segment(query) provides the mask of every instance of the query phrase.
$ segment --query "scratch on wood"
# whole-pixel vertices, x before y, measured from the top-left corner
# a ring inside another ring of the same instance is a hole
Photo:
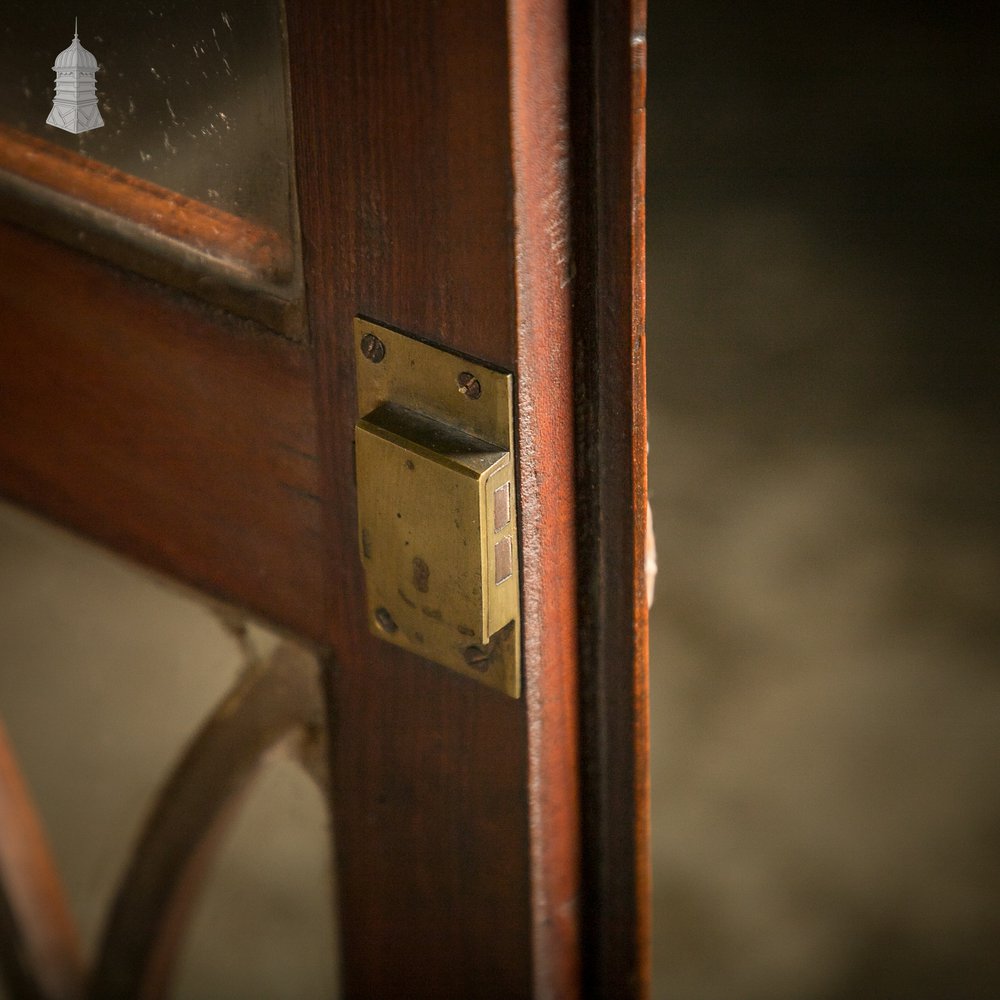
[[[572,279],[572,270],[569,249],[570,245],[569,230],[569,141],[567,133],[567,126],[563,124],[554,149],[554,156],[548,182],[549,189],[542,202],[541,211],[545,222],[545,232],[548,238],[549,248],[555,256],[554,264],[559,276],[560,288],[566,288]]]
[[[276,441],[277,445],[281,450],[305,459],[312,462],[318,462],[318,456],[312,453],[304,451],[292,445],[281,441]]]
[[[279,485],[284,489],[290,493],[304,499],[320,504],[324,502],[322,497],[308,491],[301,489],[283,481],[279,481]]]

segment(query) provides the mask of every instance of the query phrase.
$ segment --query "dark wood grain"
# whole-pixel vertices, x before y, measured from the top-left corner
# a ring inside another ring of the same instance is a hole
[[[208,592],[222,595],[300,633],[319,639],[326,628],[319,611],[323,574],[316,549],[325,499],[319,495],[309,355],[304,349],[202,305],[14,227],[0,226],[0,492]]]
[[[644,238],[645,98],[646,53],[644,0],[581,0],[573,5],[574,253],[575,264],[574,307],[577,360],[578,513],[580,558],[580,648],[581,652],[583,880],[585,995],[591,997],[641,998],[649,994],[650,887],[648,756],[648,621],[645,571],[646,463]]]
[[[525,705],[372,638],[368,633],[359,558],[342,544],[356,535],[355,491],[350,475],[355,413],[351,321],[359,313],[506,367],[517,367],[507,25],[504,5],[485,0],[436,4],[378,1],[325,7],[319,31],[315,4],[288,3],[293,107],[297,135],[308,135],[297,156],[308,306],[319,371],[317,391],[323,477],[335,500],[326,510],[327,615],[337,665],[329,679],[333,783],[343,943],[343,985],[347,997],[506,998],[532,996],[533,969],[527,716]]]
[[[320,373],[317,404],[326,482],[340,486],[329,512],[327,539],[334,540],[355,531],[354,489],[338,472],[349,465],[354,401],[349,323],[357,312],[517,372],[526,698],[518,703],[370,638],[357,595],[363,586],[358,561],[330,548],[327,615],[338,666],[331,678],[333,764],[342,912],[351,916],[344,929],[345,985],[348,996],[506,997],[575,995],[578,988],[579,823],[576,799],[575,595],[573,513],[572,363],[567,292],[566,29],[562,3],[410,3],[385,1],[329,8],[318,33],[303,2],[288,5],[296,130],[315,139],[298,150],[298,184],[306,243],[307,298]],[[330,79],[319,82],[307,68],[323,62]]]

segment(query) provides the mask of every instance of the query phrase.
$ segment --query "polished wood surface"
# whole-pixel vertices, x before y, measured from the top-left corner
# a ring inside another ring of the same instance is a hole
[[[519,375],[519,444],[523,574],[522,603],[528,744],[528,789],[531,838],[534,989],[537,996],[575,997],[581,988],[580,903],[581,898],[579,765],[575,450],[572,415],[576,395],[571,304],[570,195],[569,12],[564,2],[511,3],[509,14],[513,159],[514,301],[516,324],[516,362]]]
[[[294,340],[305,339],[300,266],[288,235],[166,189],[0,123],[0,222],[14,223],[122,267],[190,293],[205,302],[260,322]]]
[[[138,178],[83,155],[26,134],[0,122],[0,170],[44,189],[37,196],[72,200],[75,207],[84,206],[106,213],[118,222],[125,221],[139,225],[161,241],[178,241],[207,255],[245,267],[251,273],[272,281],[290,278],[293,256],[288,242],[271,229]]]
[[[288,0],[287,14],[309,341],[303,346],[10,225],[0,229],[0,491],[166,573],[242,606],[323,649],[345,992],[352,997],[508,997],[642,996],[645,980],[644,728],[645,617],[634,566],[644,523],[644,433],[642,387],[640,78],[631,40],[642,20],[625,5],[594,2],[582,33],[564,0],[336,4]],[[360,313],[515,373],[525,695],[518,702],[371,637],[368,631],[356,534],[352,317]],[[609,104],[597,101],[598,86],[609,80]],[[580,182],[595,188],[588,197],[570,197]]]
[[[224,596],[311,638],[321,638],[325,625],[320,611],[321,573],[316,548],[321,526],[309,352],[253,324],[209,310],[181,295],[13,227],[0,227],[0,489],[4,494],[206,591]]]
[[[534,280],[541,306],[548,285],[539,260],[516,261],[515,218],[525,227],[538,223],[514,200],[526,177],[512,147],[510,65],[531,40],[508,24],[508,11],[490,0],[432,5],[384,1],[331,7],[318,33],[305,4],[288,4],[289,43],[301,58],[292,62],[293,113],[297,134],[314,137],[297,154],[309,317],[319,368],[317,403],[324,481],[333,492],[326,508],[327,617],[337,666],[330,677],[335,815],[344,942],[344,985],[348,996],[505,997],[575,994],[577,813],[572,806],[540,816],[541,798],[575,795],[573,701],[559,694],[574,673],[572,518],[572,439],[566,431],[545,439],[566,396],[571,357],[565,319],[556,309],[546,334],[556,380],[549,403],[524,389],[539,364],[522,338],[530,316],[523,289]],[[355,490],[350,477],[354,399],[351,318],[357,312],[517,372],[526,697],[518,703],[380,642],[367,634],[359,560],[340,546],[356,532]],[[537,93],[546,93],[566,54],[558,47],[538,63]],[[335,88],[308,71],[320,63],[334,68]],[[533,4],[542,25],[562,5]],[[555,757],[567,760],[564,770],[548,770]],[[548,235],[531,237],[548,247]]]
[[[648,996],[650,986],[650,881],[648,757],[648,600],[645,570],[646,524],[646,461],[644,227],[646,39],[644,3],[585,0],[576,6],[573,27],[572,122],[578,139],[574,146],[574,294],[577,400],[581,679],[584,977],[586,996],[623,998]]]

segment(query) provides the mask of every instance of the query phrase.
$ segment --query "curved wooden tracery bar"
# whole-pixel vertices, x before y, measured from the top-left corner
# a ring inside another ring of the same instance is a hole
[[[51,1000],[73,1000],[82,994],[84,968],[78,933],[70,912],[43,826],[17,762],[5,728],[0,721],[0,973],[15,997]]]
[[[268,760],[277,752],[291,755],[325,788],[326,743],[318,659],[313,655],[289,642],[264,661],[251,662],[235,685],[207,720],[178,763],[151,812],[115,898],[88,984],[77,936],[41,824],[2,728],[0,732],[0,971],[15,997],[45,1000],[73,1000],[82,996],[154,1000],[167,992],[194,903],[242,800]]]

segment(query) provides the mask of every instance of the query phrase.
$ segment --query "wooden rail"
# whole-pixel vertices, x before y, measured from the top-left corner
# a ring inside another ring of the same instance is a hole
[[[0,216],[147,276],[172,284],[242,315],[257,319],[290,336],[301,336],[301,295],[293,250],[289,239],[271,228],[130,175],[111,166],[0,123]]]

